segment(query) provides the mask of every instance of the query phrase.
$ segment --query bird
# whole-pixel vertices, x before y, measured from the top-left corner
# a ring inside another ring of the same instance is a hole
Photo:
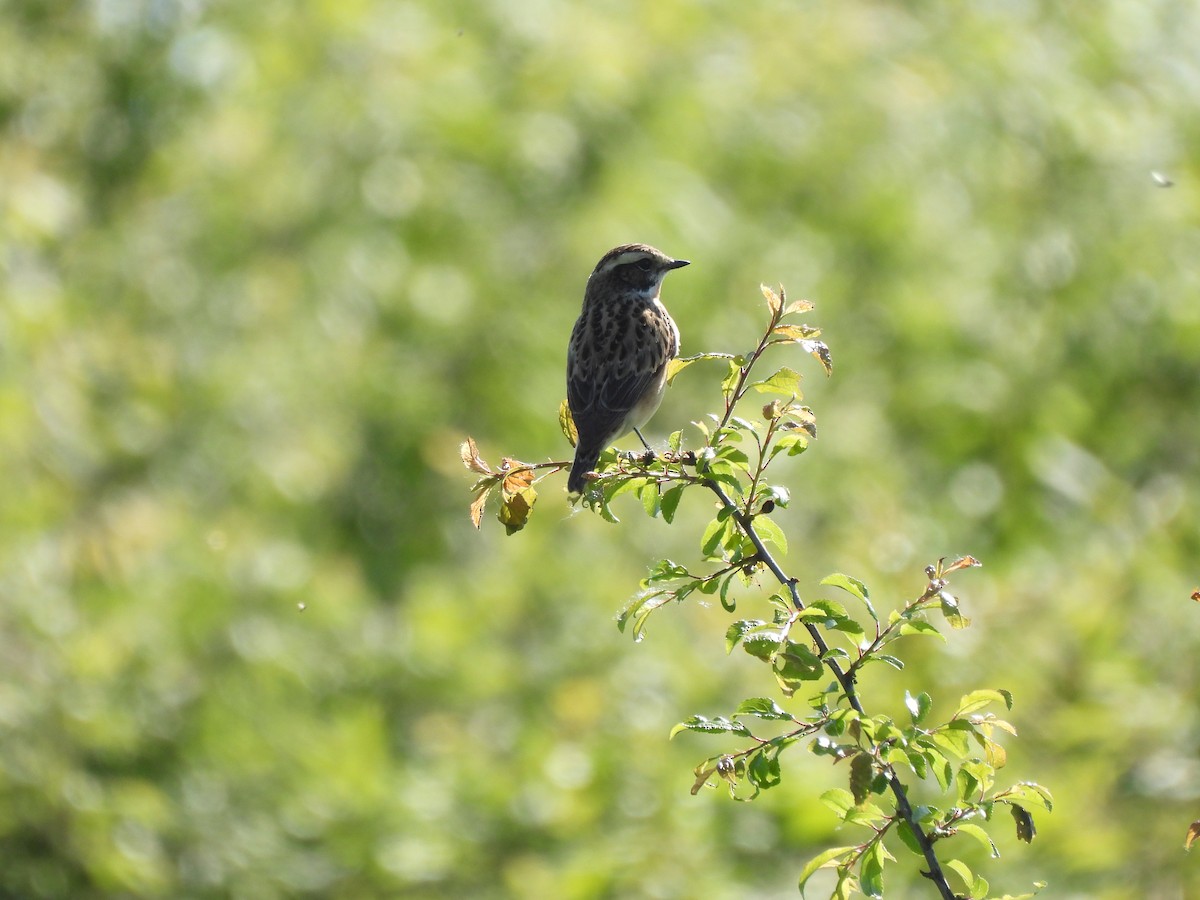
[[[646,244],[632,243],[615,247],[602,256],[587,280],[581,312],[572,330],[567,353],[567,401],[577,432],[575,454],[566,486],[572,502],[580,497],[602,450],[632,429],[649,449],[640,429],[657,410],[665,389],[668,363],[679,354],[680,331],[659,298],[666,273],[690,264],[689,260],[675,259]]]

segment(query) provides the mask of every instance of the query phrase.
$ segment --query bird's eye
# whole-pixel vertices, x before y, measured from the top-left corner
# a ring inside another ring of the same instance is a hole
[[[652,269],[652,264],[651,260],[647,258],[644,258],[639,261],[636,264],[639,269],[644,272],[648,272]]]

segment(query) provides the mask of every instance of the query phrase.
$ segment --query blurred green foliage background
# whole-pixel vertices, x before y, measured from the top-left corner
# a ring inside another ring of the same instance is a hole
[[[590,267],[613,244],[644,240],[695,264],[668,279],[665,293],[689,352],[748,349],[763,321],[760,281],[812,299],[838,367],[828,382],[800,355],[822,439],[788,468],[790,568],[809,597],[833,569],[864,578],[885,607],[920,592],[925,563],[969,552],[986,564],[955,582],[974,628],[917,646],[905,672],[865,689],[873,711],[903,714],[903,690],[931,690],[945,715],[967,689],[1003,686],[1016,694],[1008,775],[1049,785],[1058,803],[1029,848],[998,823],[1001,860],[977,864],[1000,892],[1049,879],[1048,897],[1200,897],[1200,863],[1181,849],[1187,824],[1200,817],[1200,608],[1187,598],[1199,579],[1200,345],[1200,7],[1186,0],[799,3],[325,0],[304,4],[210,0],[5,0],[0,10],[0,734],[0,894],[15,897],[792,897],[803,861],[840,838],[816,796],[847,774],[797,750],[779,788],[750,805],[689,791],[692,766],[720,744],[666,733],[675,721],[769,691],[761,665],[722,650],[728,614],[693,603],[657,613],[641,645],[617,633],[613,618],[658,556],[694,561],[709,502],[689,495],[673,528],[643,518],[633,497],[620,528],[569,510],[550,481],[528,530],[510,539],[491,518],[474,534],[456,445],[469,432],[485,457],[564,458],[557,422],[566,342]],[[648,432],[658,439],[717,405],[720,371],[697,365],[680,377]],[[906,857],[887,874],[898,897],[929,894]]]

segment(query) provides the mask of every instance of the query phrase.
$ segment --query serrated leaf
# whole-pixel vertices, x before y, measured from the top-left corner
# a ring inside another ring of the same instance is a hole
[[[846,847],[836,847],[828,849],[814,857],[805,865],[800,874],[798,886],[803,897],[804,886],[814,873],[823,868],[834,867],[840,858],[845,857],[856,851],[857,847],[850,846]]]
[[[647,483],[641,487],[637,489],[637,493],[648,516],[655,519],[661,511],[661,485],[655,480],[647,478]]]
[[[863,894],[872,898],[880,898],[884,896],[882,842],[876,841],[870,847],[860,860],[860,889]]]
[[[821,333],[820,328],[803,324],[783,324],[774,328],[772,333],[787,341],[794,341],[799,342],[808,339],[819,337]]]
[[[901,841],[910,852],[919,857],[923,857],[923,851],[915,834],[908,822],[902,819],[897,826],[897,834]]]
[[[1011,693],[990,689],[980,689],[965,695],[961,698],[959,707],[952,718],[958,718],[968,715],[993,703],[1004,703],[1011,710]]]
[[[773,459],[781,453],[785,453],[790,456],[796,456],[806,451],[808,447],[808,440],[806,436],[797,432],[790,433],[777,433],[771,443],[768,459]]]
[[[981,827],[972,823],[962,822],[955,826],[959,833],[966,834],[972,837],[980,843],[989,853],[992,858],[999,858],[1000,854],[998,849],[995,844],[985,830]]]
[[[906,622],[899,627],[899,635],[916,635],[935,636],[946,642],[946,639],[936,627],[927,622],[916,620]]]
[[[727,508],[722,508],[717,515],[706,527],[701,539],[701,551],[705,558],[710,559],[719,557],[718,550],[729,536],[730,531],[734,526]]]
[[[779,720],[796,721],[795,716],[780,707],[771,698],[749,698],[740,702],[733,715],[751,715],[766,720]]]
[[[1006,797],[1027,802],[1031,801],[1044,808],[1047,812],[1051,812],[1053,807],[1053,801],[1050,791],[1039,784],[1032,782],[1019,782],[1006,792]]]
[[[762,620],[754,620],[740,620],[733,623],[727,630],[725,638],[727,653],[732,651],[746,634],[767,623]]]
[[[842,573],[833,573],[821,580],[820,584],[836,587],[851,594],[864,603],[873,620],[878,621],[878,617],[869,599],[869,593],[865,584],[857,579]]]
[[[800,686],[804,682],[817,680],[823,676],[824,668],[820,658],[807,646],[787,640],[785,647],[776,653],[772,661],[774,673],[779,684],[787,696],[791,696]]]
[[[820,801],[836,814],[840,821],[855,807],[854,796],[848,791],[837,787],[826,791],[819,796]]]
[[[664,520],[669,524],[673,522],[677,509],[685,487],[683,483],[663,491],[660,502],[660,511]]]
[[[752,521],[752,525],[759,535],[760,539],[768,543],[774,544],[779,550],[781,555],[786,556],[788,548],[786,535],[778,525],[766,515],[758,514]]]
[[[783,644],[784,639],[779,632],[768,631],[766,632],[756,632],[745,637],[742,642],[743,649],[751,655],[764,661],[770,661]]]
[[[671,383],[678,373],[695,362],[705,360],[716,359],[729,360],[734,358],[733,354],[714,352],[696,354],[689,357],[676,357],[668,362],[667,371],[667,384]]]
[[[970,891],[973,887],[975,879],[974,874],[966,864],[960,860],[956,859],[945,860],[944,865],[956,873]]]
[[[788,367],[783,367],[764,380],[751,383],[750,387],[760,392],[770,392],[797,398],[801,397],[800,383],[801,375]]]
[[[751,734],[744,724],[738,721],[720,717],[712,719],[702,716],[694,716],[673,727],[668,738],[672,738],[682,731],[690,731],[707,734],[718,734],[731,733],[746,736]]]

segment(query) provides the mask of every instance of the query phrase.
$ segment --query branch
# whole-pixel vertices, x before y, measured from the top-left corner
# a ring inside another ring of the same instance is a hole
[[[896,800],[897,812],[911,828],[929,868],[923,875],[934,882],[944,900],[955,900],[955,895],[947,881],[930,839],[917,820],[904,787],[891,764],[880,760],[879,764]],[[755,547],[758,558],[789,592],[794,607],[798,612],[805,608],[797,587],[797,580],[786,575],[754,527],[752,516],[745,515],[716,482],[706,481],[706,486],[713,491]],[[828,656],[829,647],[823,636],[812,622],[803,623],[819,652],[821,658],[837,680],[852,708],[862,716],[867,715],[858,696],[853,675],[843,670],[836,660]]]

